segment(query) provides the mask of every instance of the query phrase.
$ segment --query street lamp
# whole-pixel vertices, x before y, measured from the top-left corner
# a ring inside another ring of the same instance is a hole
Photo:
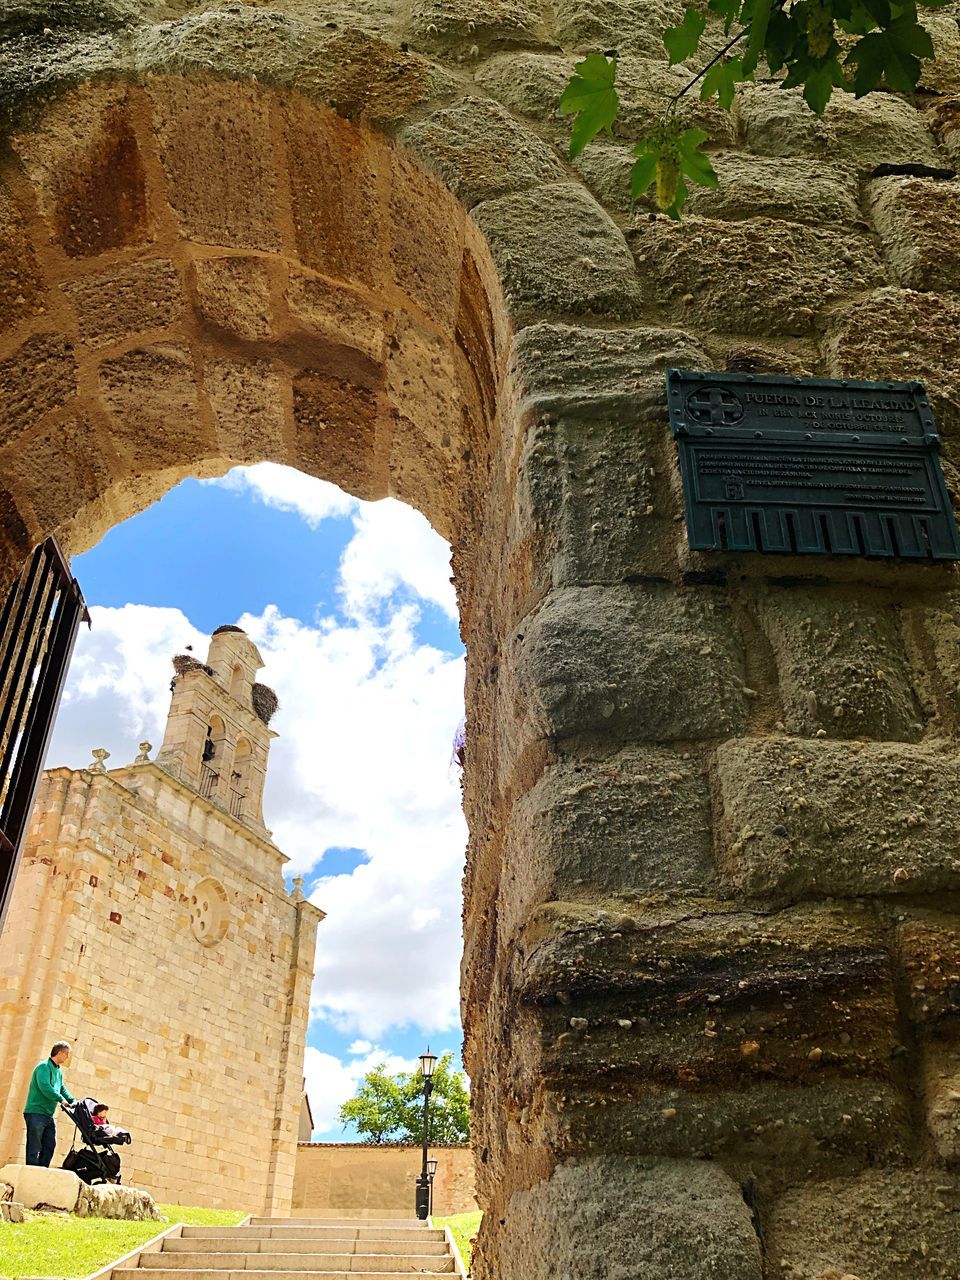
[[[431,1216],[433,1212],[433,1193],[434,1181],[438,1163],[437,1158],[431,1157],[427,1162],[429,1186],[429,1209]]]
[[[433,1076],[437,1060],[436,1055],[431,1053],[428,1046],[427,1051],[419,1056],[424,1085],[424,1123],[423,1134],[422,1167],[416,1186],[416,1217],[423,1221],[429,1216],[431,1196],[431,1175],[428,1166],[429,1116],[429,1100],[433,1087]]]

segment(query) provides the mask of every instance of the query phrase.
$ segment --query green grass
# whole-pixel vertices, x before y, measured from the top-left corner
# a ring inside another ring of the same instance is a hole
[[[177,1222],[193,1225],[234,1225],[247,1215],[241,1212],[159,1204],[158,1209],[169,1222],[130,1222],[91,1218],[83,1219],[57,1214],[28,1213],[24,1224],[0,1224],[0,1278],[53,1277],[70,1280],[86,1276],[150,1240]]]
[[[455,1238],[462,1257],[469,1271],[472,1257],[472,1239],[476,1236],[482,1217],[481,1212],[475,1212],[445,1217],[433,1217],[431,1221],[433,1226],[439,1228],[449,1226]]]

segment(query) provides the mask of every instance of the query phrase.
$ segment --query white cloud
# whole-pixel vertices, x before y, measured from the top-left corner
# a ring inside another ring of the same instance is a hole
[[[438,606],[451,620],[457,617],[456,595],[450,580],[449,548],[419,512],[393,499],[371,502],[358,501],[331,484],[279,464],[261,463],[254,466],[234,468],[224,476],[201,482],[252,495],[267,505],[297,514],[314,529],[328,518],[352,516],[355,532],[341,563],[341,589],[346,609],[351,615],[366,616],[374,612],[400,588],[406,588],[416,596]]]
[[[355,1094],[358,1086],[367,1072],[383,1063],[390,1074],[415,1071],[418,1060],[408,1060],[368,1043],[361,1055],[345,1063],[335,1056],[308,1046],[305,1056],[304,1073],[315,1133],[328,1134],[342,1127],[338,1119],[339,1107]],[[351,1046],[349,1053],[355,1055],[357,1046]]]
[[[401,587],[407,587],[417,596],[440,607],[449,618],[457,619],[456,593],[450,580],[449,548],[420,513],[392,499],[375,503],[360,503],[354,517],[355,535],[345,551],[341,567],[343,593],[346,607],[353,615],[366,616]]]
[[[108,768],[130,763],[138,752],[138,744],[146,739],[159,748],[169,705],[172,656],[191,645],[196,656],[204,658],[209,638],[198,631],[178,609],[127,604],[121,608],[91,607],[92,628],[81,627],[47,760],[48,767],[66,764],[74,768],[89,764],[91,748],[106,747],[111,753]]]
[[[265,462],[248,467],[236,467],[221,477],[199,482],[242,493],[251,493],[266,505],[299,514],[314,529],[325,519],[349,515],[357,506],[357,501],[333,484],[277,464]]]
[[[239,619],[268,661],[262,677],[277,689],[282,705],[274,725],[281,735],[273,746],[265,809],[277,842],[292,859],[289,871],[310,872],[328,847],[362,848],[370,859],[347,875],[320,878],[310,895],[328,914],[318,936],[313,1012],[346,1033],[373,1040],[391,1025],[417,1025],[427,1032],[457,1026],[461,877],[466,834],[459,793],[448,772],[451,737],[463,707],[463,660],[415,641],[415,610],[405,605],[380,626],[366,620],[309,627],[268,608],[261,617]]]

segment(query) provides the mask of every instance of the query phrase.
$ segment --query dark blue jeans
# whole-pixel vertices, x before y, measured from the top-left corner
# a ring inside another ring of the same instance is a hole
[[[56,1144],[56,1129],[54,1117],[36,1113],[24,1113],[26,1128],[26,1165],[49,1167],[53,1156]]]

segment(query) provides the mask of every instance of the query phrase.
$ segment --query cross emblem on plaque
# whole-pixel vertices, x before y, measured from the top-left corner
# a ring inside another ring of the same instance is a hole
[[[737,422],[743,417],[743,404],[735,394],[725,388],[714,386],[703,386],[691,394],[687,399],[687,407],[691,417],[699,423],[708,423],[712,425],[729,425]]]

